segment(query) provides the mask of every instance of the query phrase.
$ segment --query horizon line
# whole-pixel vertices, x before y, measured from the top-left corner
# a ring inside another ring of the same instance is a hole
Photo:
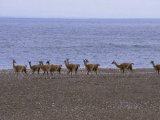
[[[126,18],[128,17],[112,17],[114,18],[108,17],[109,18],[105,17],[87,17],[89,18],[85,17],[23,17],[9,16],[0,16],[0,18],[4,18],[19,19],[160,19],[159,17],[155,18],[157,17],[152,18],[148,17],[133,17],[135,18],[130,17]]]

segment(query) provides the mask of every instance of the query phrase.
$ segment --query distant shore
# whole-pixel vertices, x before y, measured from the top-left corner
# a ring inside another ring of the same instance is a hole
[[[159,109],[160,103],[160,75],[157,74],[154,69],[146,68],[148,69],[136,69],[131,72],[125,72],[124,74],[117,69],[100,69],[97,76],[93,73],[90,75],[86,75],[86,69],[79,70],[77,75],[73,74],[72,79],[71,76],[66,74],[67,73],[66,69],[62,69],[62,74],[55,73],[54,78],[51,78],[46,75],[41,74],[37,75],[38,74],[32,75],[30,71],[28,75],[19,73],[18,77],[12,69],[6,70],[0,70],[0,119],[5,120],[47,120],[85,120],[83,119],[92,120],[99,120],[97,119],[106,120],[108,119],[113,120],[143,120],[150,119],[148,120],[156,119],[158,120],[160,117],[160,113]]]

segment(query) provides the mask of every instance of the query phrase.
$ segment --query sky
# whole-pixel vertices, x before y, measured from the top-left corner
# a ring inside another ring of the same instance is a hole
[[[20,17],[47,18],[160,18],[160,0],[0,0],[0,17]]]

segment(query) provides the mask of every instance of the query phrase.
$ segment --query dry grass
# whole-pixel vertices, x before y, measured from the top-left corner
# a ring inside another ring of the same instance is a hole
[[[69,75],[66,75],[66,70],[62,70],[62,75],[56,74],[54,79],[46,76],[40,75],[28,75],[22,74],[15,76],[13,72],[9,70],[0,70],[0,120],[158,120],[160,117],[160,75],[158,75],[151,69],[140,69],[134,70],[131,74],[130,72],[123,74],[117,70],[111,69],[106,69],[108,70],[101,69],[98,75],[93,74],[89,75],[86,75],[86,71],[83,70],[78,72],[78,75],[73,75],[72,79]]]

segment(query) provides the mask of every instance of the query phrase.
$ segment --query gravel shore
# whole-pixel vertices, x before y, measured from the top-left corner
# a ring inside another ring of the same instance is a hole
[[[31,73],[25,74],[21,73],[17,75],[11,70],[0,70],[0,120],[156,120],[160,119],[160,76],[152,69],[136,69],[132,72],[128,72],[122,73],[116,69],[100,69],[97,76],[93,73],[87,76],[85,70],[80,70],[77,75],[70,76],[66,74],[66,70],[64,68],[61,75],[56,73],[54,77],[49,76],[41,74],[37,75],[38,74],[32,75]]]

